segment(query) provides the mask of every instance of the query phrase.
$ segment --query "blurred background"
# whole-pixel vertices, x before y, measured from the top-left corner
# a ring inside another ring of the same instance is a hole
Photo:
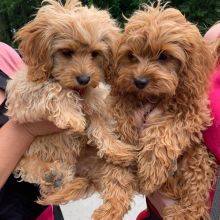
[[[102,200],[98,194],[96,194],[98,193],[94,194],[90,197],[86,199],[82,199],[75,202],[71,202],[65,205],[61,206],[62,212],[65,220],[90,220],[93,212],[97,208],[102,204]],[[144,196],[138,195],[136,195],[133,200],[132,204],[131,205],[131,209],[125,216],[123,220],[135,220],[139,213],[145,209],[146,209],[146,204]]]
[[[37,8],[40,7],[42,0],[0,0],[0,40],[13,46],[13,37],[14,33],[27,22],[32,19],[32,17],[36,12]],[[197,24],[202,34],[206,32],[206,30],[220,19],[220,0],[170,0],[170,5],[177,8],[193,23]],[[89,5],[94,4],[100,8],[107,9],[111,12],[113,17],[118,20],[122,27],[124,22],[123,15],[127,17],[132,14],[134,10],[138,9],[141,4],[151,2],[148,0],[82,0],[83,4]]]

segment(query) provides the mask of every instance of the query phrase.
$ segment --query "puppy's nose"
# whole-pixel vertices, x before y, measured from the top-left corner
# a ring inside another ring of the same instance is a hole
[[[140,89],[144,89],[149,82],[149,79],[147,78],[135,78],[134,81],[136,87]]]
[[[76,78],[79,84],[82,85],[87,85],[88,84],[90,80],[90,76],[84,75],[80,75],[82,76],[77,76]]]

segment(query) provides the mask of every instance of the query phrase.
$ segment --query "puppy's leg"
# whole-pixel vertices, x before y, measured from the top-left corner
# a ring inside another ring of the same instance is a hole
[[[95,191],[94,187],[90,180],[87,178],[81,177],[77,177],[72,180],[72,181],[61,188],[54,193],[50,195],[47,195],[39,200],[38,199],[38,203],[43,205],[54,204],[58,205],[60,204],[64,204],[72,200],[73,201],[81,199],[87,197]]]
[[[136,154],[132,145],[126,144],[119,140],[118,140],[116,135],[112,132],[108,126],[108,122],[105,121],[100,117],[96,115],[91,115],[90,124],[87,131],[88,136],[91,142],[96,145],[98,149],[99,149],[98,154],[101,158],[103,157],[109,162],[110,162],[124,166],[128,166],[132,164],[135,160],[136,158]]]
[[[50,194],[50,193],[55,191],[64,184],[65,184],[71,180],[72,180],[73,176],[71,169],[66,167],[62,164],[56,161],[54,162],[47,162],[43,161],[38,158],[27,156],[22,159],[19,164],[15,171],[15,175],[16,177],[28,182],[38,184],[40,185],[40,190],[43,197],[43,194]]]
[[[20,123],[31,122],[46,120],[52,121],[57,127],[65,129],[71,129],[75,132],[83,132],[85,128],[86,124],[84,115],[82,112],[82,106],[80,102],[80,98],[72,91],[67,90],[63,89],[58,83],[50,83],[34,84],[31,82],[27,81],[25,76],[24,77],[20,79],[20,78],[10,81],[7,89],[8,93],[7,106],[8,108],[7,115],[15,121]],[[24,108],[18,110],[19,106],[24,106]]]
[[[49,117],[48,119],[53,122],[58,127],[64,129],[69,129],[73,132],[77,132],[82,133],[85,129],[86,125],[86,121],[85,116],[82,111],[82,107],[79,101],[72,99],[74,98],[62,96],[60,97],[63,98],[55,101],[51,99],[52,103],[48,103],[48,106],[51,106],[52,109],[49,109]]]
[[[174,177],[176,183],[177,195],[178,200],[177,200],[176,204],[166,208],[164,212],[164,220],[196,220],[202,219],[206,220],[210,219],[209,212],[209,194],[214,183],[216,172],[216,165],[213,157],[209,154],[204,146],[194,146],[194,148],[190,150],[185,153],[183,159],[180,163],[178,170]]]
[[[125,214],[129,211],[132,199],[133,199],[135,187],[135,179],[129,170],[125,169],[109,164],[104,169],[103,177],[101,179],[102,188],[101,195],[103,199],[103,204],[99,208],[95,210],[92,216],[92,220],[122,220]]]
[[[140,188],[142,193],[149,194],[159,189],[161,186],[173,172],[176,168],[176,162],[178,158],[186,147],[190,145],[190,134],[183,130],[181,125],[179,125],[173,120],[163,122],[159,122],[155,125],[147,128],[143,131],[142,137],[140,140],[140,144],[142,148],[139,153],[137,162],[138,164],[138,175],[140,183]]]

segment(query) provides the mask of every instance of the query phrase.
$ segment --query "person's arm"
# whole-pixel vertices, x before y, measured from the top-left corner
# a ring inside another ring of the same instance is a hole
[[[33,141],[36,136],[38,136],[50,134],[60,132],[61,130],[57,128],[53,123],[44,121],[32,123],[22,124],[18,124],[13,122],[9,120],[0,130],[0,189],[4,184],[9,176],[16,166],[20,159],[24,153],[29,147]]]
[[[214,25],[205,33],[204,38],[205,40],[209,42],[213,42],[217,39],[220,38],[220,21],[217,21],[219,22]]]
[[[164,207],[165,209],[168,206],[175,204],[175,200],[170,199],[162,195],[158,192],[156,192],[148,196],[148,198],[154,207],[156,207],[157,210],[161,217],[162,216],[163,216]]]

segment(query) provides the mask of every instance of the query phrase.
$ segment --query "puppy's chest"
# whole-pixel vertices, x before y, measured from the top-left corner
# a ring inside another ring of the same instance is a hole
[[[162,113],[162,109],[160,108],[158,103],[153,103],[147,102],[144,104],[140,103],[134,111],[133,114],[133,123],[136,128],[141,132],[142,130],[146,128],[152,124],[155,118],[159,117]]]

